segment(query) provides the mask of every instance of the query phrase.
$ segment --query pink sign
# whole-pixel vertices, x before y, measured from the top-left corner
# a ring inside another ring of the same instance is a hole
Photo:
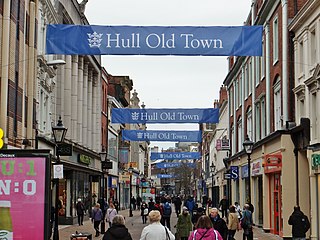
[[[0,202],[5,203],[3,208],[6,213],[7,220],[11,218],[11,222],[9,232],[12,231],[13,238],[9,237],[8,239],[44,239],[44,228],[45,216],[44,218],[45,205],[46,161],[47,159],[43,157],[16,157],[14,158],[0,158]],[[9,229],[1,229],[5,231]]]

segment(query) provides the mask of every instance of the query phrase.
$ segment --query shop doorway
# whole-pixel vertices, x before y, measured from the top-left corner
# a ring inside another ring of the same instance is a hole
[[[273,193],[274,207],[273,212],[274,210],[274,234],[280,235],[281,236],[282,235],[283,227],[282,210],[282,197],[281,193],[282,189],[281,184],[281,178],[280,173],[275,173],[274,176],[274,189]]]

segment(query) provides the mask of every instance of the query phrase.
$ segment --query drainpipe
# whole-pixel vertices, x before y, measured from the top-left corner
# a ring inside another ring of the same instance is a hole
[[[7,142],[7,109],[8,103],[7,105],[8,97],[8,85],[9,63],[9,55],[10,25],[10,0],[5,0],[3,4],[3,16],[1,20],[2,20],[2,41],[1,60],[2,64],[1,65],[1,82],[0,103],[1,101],[0,108],[0,128],[2,128],[4,133],[4,139],[5,145]]]
[[[265,31],[265,69],[266,89],[266,135],[270,135],[271,123],[270,113],[271,109],[271,98],[270,93],[271,95],[270,77],[270,33],[269,22],[267,22],[264,27]]]
[[[289,121],[288,114],[288,7],[287,0],[282,0],[282,63],[283,61],[282,68],[282,87],[283,107],[283,119],[282,123],[287,123],[285,122]]]
[[[294,71],[295,67],[294,60],[294,40],[293,40],[295,36],[293,32],[290,32],[289,35],[289,76],[289,89],[293,89],[295,86],[295,78]],[[289,95],[290,111],[289,110],[290,116],[288,117],[292,120],[296,119],[295,118],[295,114],[294,116],[295,110],[295,96],[293,91],[290,91]]]

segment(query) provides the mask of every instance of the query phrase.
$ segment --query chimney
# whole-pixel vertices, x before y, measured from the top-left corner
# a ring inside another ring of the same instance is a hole
[[[219,97],[219,105],[221,106],[224,101],[227,101],[228,96],[227,95],[227,91],[226,87],[222,85],[220,88]]]

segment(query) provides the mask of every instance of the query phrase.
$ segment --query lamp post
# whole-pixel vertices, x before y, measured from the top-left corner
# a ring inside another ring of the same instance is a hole
[[[251,202],[251,174],[250,163],[251,159],[250,156],[252,152],[253,148],[254,142],[251,141],[248,136],[247,137],[243,143],[243,146],[246,153],[248,157],[247,159],[248,161],[248,193],[248,200],[250,204]]]
[[[211,172],[211,176],[212,180],[211,178],[212,184],[212,188],[211,197],[212,205],[214,202],[214,198],[213,200],[214,196],[214,176],[216,168],[216,166],[212,163],[211,167],[210,165]],[[212,206],[213,208],[213,205]]]
[[[105,150],[103,148],[102,152],[99,153],[101,162],[101,189],[102,187],[101,196],[101,202],[103,205],[103,218],[101,222],[101,233],[104,234],[105,232],[105,220],[104,222],[105,214],[105,204],[106,204],[104,199],[105,183],[104,175],[103,164],[106,160],[107,154]]]
[[[133,217],[132,208],[131,200],[132,196],[132,172],[133,168],[131,166],[130,168],[129,166],[128,171],[130,175],[130,179],[129,192],[129,199],[130,197],[129,202],[129,217]]]
[[[61,118],[61,116],[59,116],[59,119],[56,126],[52,127],[52,131],[54,139],[54,141],[56,145],[56,152],[55,150],[56,156],[56,161],[55,165],[60,164],[59,148],[59,144],[63,143],[66,133],[68,129],[64,127]],[[54,180],[56,186],[55,207],[55,220],[53,236],[53,240],[59,240],[58,221],[59,217],[58,219],[59,209],[58,210],[59,205],[59,180],[60,179],[56,178]]]

